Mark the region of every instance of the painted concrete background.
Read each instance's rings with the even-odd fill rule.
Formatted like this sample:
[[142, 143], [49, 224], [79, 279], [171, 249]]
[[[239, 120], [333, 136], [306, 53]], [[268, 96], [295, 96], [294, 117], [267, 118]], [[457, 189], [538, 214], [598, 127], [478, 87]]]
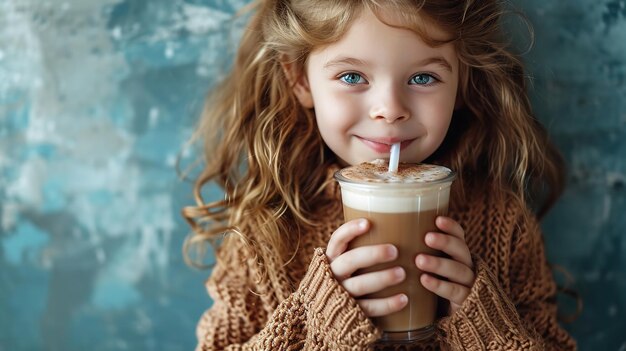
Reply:
[[[206, 90], [228, 68], [234, 38], [241, 24], [230, 19], [247, 0], [0, 0], [0, 351], [43, 350], [191, 350], [195, 344], [194, 327], [199, 316], [211, 303], [202, 285], [209, 272], [191, 269], [182, 262], [181, 246], [188, 229], [178, 214], [183, 206], [192, 203], [190, 183], [178, 179], [175, 168], [179, 152], [185, 165], [195, 156], [185, 147]], [[626, 0], [515, 1], [535, 26], [536, 44], [525, 57], [534, 80], [533, 99], [539, 119], [545, 122], [569, 163], [568, 190], [543, 224], [550, 261], [569, 270], [584, 301], [584, 312], [566, 328], [578, 339], [581, 350], [626, 350], [626, 219]], [[571, 299], [559, 299], [565, 312], [574, 310]], [[559, 281], [566, 283], [566, 275], [558, 274]]]

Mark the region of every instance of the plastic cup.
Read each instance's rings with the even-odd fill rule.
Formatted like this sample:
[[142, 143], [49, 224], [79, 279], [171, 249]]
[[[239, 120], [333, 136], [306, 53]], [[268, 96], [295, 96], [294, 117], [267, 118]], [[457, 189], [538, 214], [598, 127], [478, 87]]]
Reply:
[[[335, 178], [340, 184], [345, 221], [360, 218], [367, 218], [371, 224], [369, 232], [358, 237], [351, 242], [349, 249], [367, 245], [392, 244], [398, 248], [399, 256], [395, 261], [378, 265], [356, 272], [358, 274], [376, 271], [398, 266], [403, 267], [407, 275], [403, 282], [362, 298], [382, 298], [404, 293], [408, 298], [408, 304], [402, 310], [383, 317], [373, 318], [373, 323], [383, 331], [381, 342], [409, 342], [428, 338], [433, 334], [437, 308], [437, 296], [423, 287], [419, 279], [422, 272], [415, 266], [415, 258], [420, 252], [440, 256], [439, 252], [426, 246], [424, 238], [426, 233], [437, 230], [435, 220], [437, 216], [446, 215], [448, 210], [450, 187], [456, 176], [454, 172], [445, 167], [421, 164], [401, 164], [397, 173], [391, 174], [385, 171], [386, 163], [377, 162], [346, 168], [335, 173]], [[379, 168], [380, 172], [368, 175], [367, 172], [355, 172], [355, 167], [364, 166], [368, 168]], [[416, 173], [415, 177], [405, 177], [410, 173]]]

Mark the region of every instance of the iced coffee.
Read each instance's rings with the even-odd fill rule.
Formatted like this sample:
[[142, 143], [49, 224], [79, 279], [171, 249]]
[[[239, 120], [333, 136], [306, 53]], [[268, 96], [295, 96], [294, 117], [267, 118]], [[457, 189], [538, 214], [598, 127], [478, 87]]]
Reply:
[[400, 266], [406, 271], [406, 279], [401, 283], [363, 298], [381, 298], [403, 293], [407, 295], [409, 300], [407, 306], [402, 310], [384, 317], [373, 318], [373, 322], [383, 331], [382, 341], [412, 341], [429, 337], [433, 332], [437, 306], [437, 296], [424, 288], [421, 284], [419, 278], [422, 272], [415, 266], [415, 258], [420, 253], [439, 255], [437, 251], [426, 246], [424, 239], [425, 234], [431, 231], [436, 231], [435, 220], [438, 215], [447, 215], [450, 187], [456, 174], [446, 167], [423, 164], [399, 164], [397, 172], [389, 172], [386, 160], [376, 160], [340, 170], [334, 176], [340, 183], [345, 221], [360, 218], [367, 218], [371, 224], [369, 232], [356, 238], [351, 243], [350, 248], [368, 245], [392, 244], [398, 248], [399, 255], [397, 260], [368, 268], [356, 273], [365, 273]]

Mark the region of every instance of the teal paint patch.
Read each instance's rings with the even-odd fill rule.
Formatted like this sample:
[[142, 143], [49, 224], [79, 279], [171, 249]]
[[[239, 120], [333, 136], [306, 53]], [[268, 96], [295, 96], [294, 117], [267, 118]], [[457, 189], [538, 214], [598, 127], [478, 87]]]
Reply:
[[97, 284], [90, 303], [95, 307], [104, 311], [119, 310], [131, 307], [140, 300], [141, 294], [131, 285], [114, 277], [110, 277]]
[[39, 265], [41, 260], [42, 252], [49, 242], [49, 238], [47, 234], [38, 228], [34, 226], [29, 222], [19, 222], [14, 232], [1, 239], [5, 257], [8, 263], [14, 266], [29, 264]]
[[602, 15], [602, 19], [605, 24], [610, 27], [626, 19], [626, 1], [622, 0], [613, 0], [605, 4], [606, 8]]
[[0, 262], [0, 270], [8, 274], [3, 277], [10, 280], [0, 283], [1, 296], [0, 303], [0, 350], [6, 346], [6, 350], [42, 350], [43, 348], [40, 328], [38, 328], [42, 321], [42, 317], [45, 313], [49, 290], [48, 289], [49, 276], [47, 272], [31, 265], [9, 266], [4, 262]]
[[62, 211], [67, 205], [67, 196], [64, 190], [64, 182], [62, 183], [55, 182], [53, 179], [48, 179], [44, 184], [42, 188], [42, 194], [45, 201], [41, 207], [41, 211], [48, 212]]

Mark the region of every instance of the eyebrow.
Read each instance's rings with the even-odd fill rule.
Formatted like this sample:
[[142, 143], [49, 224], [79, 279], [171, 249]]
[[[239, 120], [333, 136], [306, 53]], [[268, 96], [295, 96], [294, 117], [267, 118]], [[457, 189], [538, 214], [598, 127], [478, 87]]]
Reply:
[[424, 66], [432, 64], [436, 64], [442, 67], [448, 71], [451, 72], [453, 71], [452, 66], [445, 58], [441, 56], [436, 56], [438, 57], [431, 57], [421, 61], [419, 64], [420, 66]]
[[[331, 60], [325, 63], [324, 66], [325, 69], [335, 66], [342, 65], [367, 66], [367, 62], [361, 60], [356, 58], [348, 57], [339, 57], [339, 58]], [[421, 61], [416, 65], [423, 66], [432, 64], [436, 64], [442, 67], [447, 71], [452, 72], [452, 66], [444, 57], [440, 56], [430, 57]]]
[[366, 62], [356, 58], [346, 57], [339, 57], [339, 58], [332, 60], [329, 61], [324, 64], [324, 68], [329, 68], [335, 66], [342, 65], [346, 64], [346, 65], [367, 66]]

